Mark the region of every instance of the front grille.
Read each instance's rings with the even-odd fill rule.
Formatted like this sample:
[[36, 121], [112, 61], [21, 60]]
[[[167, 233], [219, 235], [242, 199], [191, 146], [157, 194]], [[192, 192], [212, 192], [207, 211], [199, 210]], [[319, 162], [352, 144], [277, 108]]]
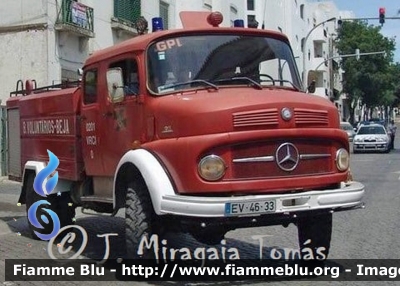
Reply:
[[[233, 113], [233, 125], [235, 128], [242, 127], [260, 127], [260, 126], [272, 128], [278, 126], [279, 122], [279, 114], [278, 109], [274, 108], [266, 109], [250, 111], [239, 112]], [[323, 110], [319, 110], [299, 108], [294, 108], [294, 117], [295, 123], [297, 127], [326, 127], [329, 125], [328, 112]]]
[[233, 113], [233, 126], [236, 127], [263, 126], [277, 126], [279, 122], [278, 119], [278, 113], [277, 109], [264, 109], [260, 110], [241, 112]]
[[231, 171], [232, 179], [276, 178], [300, 176], [307, 176], [333, 173], [332, 156], [329, 143], [321, 145], [321, 141], [312, 141], [300, 140], [290, 142], [298, 150], [299, 160], [298, 164], [292, 171], [286, 171], [279, 167], [277, 161], [277, 149], [285, 142], [277, 142], [271, 141], [240, 145], [232, 147], [232, 166]]
[[329, 122], [328, 117], [328, 112], [323, 110], [304, 109], [302, 108], [296, 108], [294, 109], [295, 121], [296, 125], [300, 127], [303, 126], [323, 127], [328, 126]]

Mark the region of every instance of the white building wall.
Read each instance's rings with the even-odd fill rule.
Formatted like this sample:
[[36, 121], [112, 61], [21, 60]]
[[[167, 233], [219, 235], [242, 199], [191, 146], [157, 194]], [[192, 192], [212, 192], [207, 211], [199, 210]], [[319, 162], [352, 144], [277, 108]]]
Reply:
[[[10, 92], [15, 90], [17, 80], [35, 79], [39, 87], [43, 86], [60, 83], [62, 70], [66, 70], [75, 77], [77, 69], [82, 67], [87, 57], [96, 50], [105, 48], [133, 37], [132, 33], [118, 33], [111, 28], [111, 20], [114, 14], [114, 0], [80, 0], [79, 2], [94, 9], [94, 30], [95, 38], [85, 40], [69, 33], [57, 31], [55, 27], [61, 8], [62, 0], [50, 1], [35, 1], [36, 5], [32, 5], [32, 0], [23, 0], [19, 1], [9, 0], [2, 0], [0, 4], [0, 41], [1, 45], [0, 64], [1, 83], [0, 90], [0, 98], [4, 104]], [[149, 23], [149, 29], [151, 32], [151, 19], [159, 15], [159, 0], [141, 0], [141, 12]], [[36, 30], [7, 31], [6, 27], [11, 27], [15, 30], [15, 26], [31, 24], [34, 23], [43, 23], [47, 27], [41, 30]], [[176, 6], [175, 0], [165, 0], [166, 4], [170, 2], [171, 16], [175, 16], [173, 12]]]
[[[35, 71], [35, 78], [41, 81], [46, 81], [48, 76], [47, 57], [47, 32], [44, 28], [47, 22], [46, 13], [46, 7], [40, 5], [34, 6], [31, 1], [27, 0], [16, 1], [10, 0], [2, 0], [0, 6], [0, 69], [0, 97], [3, 106], [11, 91], [15, 90], [17, 81], [21, 79], [32, 78], [32, 71]], [[38, 24], [37, 29], [24, 29], [24, 25], [30, 24]]]
[[233, 25], [234, 20], [239, 20], [237, 19], [245, 20], [246, 16], [245, 15], [246, 0], [233, 0], [222, 3], [222, 1], [215, 0], [212, 2], [217, 4], [213, 4], [213, 11], [218, 11], [222, 13], [224, 17], [224, 20], [221, 25], [221, 26], [228, 27], [234, 26]]
[[[149, 32], [151, 32], [151, 20], [153, 17], [157, 17], [159, 15], [160, 5], [159, 6], [160, 1], [158, 0], [141, 0], [141, 15], [146, 18], [149, 24]], [[175, 0], [166, 0], [162, 2], [164, 2], [169, 4], [170, 6], [170, 10], [173, 10], [175, 5]], [[106, 0], [112, 2], [114, 1], [112, 0]], [[99, 1], [97, 0], [91, 0], [94, 1]], [[113, 10], [114, 9], [110, 10], [113, 11]]]
[[[170, 29], [177, 28], [179, 29], [182, 28], [182, 24], [180, 19], [179, 14], [182, 11], [207, 11], [207, 9], [202, 0], [187, 1], [183, 0], [174, 0], [176, 1], [171, 0], [170, 9], [169, 11], [170, 15]], [[212, 6], [212, 2], [210, 5]]]
[[[170, 2], [176, 2], [175, 5], [169, 5], [174, 9], [171, 9], [172, 21], [170, 21], [171, 25], [170, 28], [182, 28], [182, 24], [179, 15], [180, 11], [217, 11], [222, 13], [223, 17], [223, 21], [220, 26], [223, 27], [228, 27], [232, 26], [232, 22], [237, 19], [245, 19], [245, 0], [233, 0], [229, 1], [213, 0], [194, 0], [190, 1], [184, 0], [178, 0], [172, 1]], [[232, 13], [231, 6], [233, 9], [236, 13]]]
[[269, 30], [282, 32], [287, 36], [292, 47], [293, 51], [300, 73], [302, 70], [302, 44], [301, 40], [304, 36], [306, 29], [307, 18], [304, 16], [302, 20], [300, 9], [301, 5], [305, 5], [306, 1], [304, 0], [295, 0], [291, 1], [283, 0], [255, 0], [255, 11], [247, 11], [247, 15], [255, 15], [256, 19], [259, 23], [259, 28], [263, 27]]
[[47, 81], [48, 72], [47, 61], [47, 31], [22, 31], [24, 32], [9, 33], [4, 35], [0, 35], [1, 48], [0, 61], [0, 73], [1, 77], [0, 92], [2, 104], [5, 104], [10, 92], [15, 90], [17, 81], [21, 79], [24, 80], [32, 77], [34, 71], [34, 76], [37, 81]]

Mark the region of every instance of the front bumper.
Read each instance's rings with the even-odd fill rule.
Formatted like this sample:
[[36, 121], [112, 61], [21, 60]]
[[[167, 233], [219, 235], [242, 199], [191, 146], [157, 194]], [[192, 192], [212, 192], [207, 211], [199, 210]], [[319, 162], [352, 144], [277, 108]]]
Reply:
[[361, 143], [354, 143], [353, 146], [353, 150], [360, 151], [387, 151], [388, 149], [389, 143], [383, 142], [372, 142], [374, 143], [368, 142], [365, 142]]
[[[284, 214], [301, 211], [324, 210], [333, 210], [357, 208], [363, 205], [362, 200], [364, 193], [364, 185], [358, 182], [351, 182], [347, 183], [342, 183], [340, 189], [332, 189], [302, 192], [303, 193], [285, 194], [253, 195], [229, 197], [200, 197], [196, 196], [168, 195], [163, 196], [161, 202], [161, 213], [167, 215], [167, 214], [194, 217], [206, 217], [210, 218], [233, 217], [225, 214], [226, 203], [240, 203], [275, 200], [276, 204], [276, 211], [269, 213], [259, 213], [255, 215], [276, 214]], [[241, 217], [252, 216], [256, 214], [247, 214], [245, 215], [240, 215]]]

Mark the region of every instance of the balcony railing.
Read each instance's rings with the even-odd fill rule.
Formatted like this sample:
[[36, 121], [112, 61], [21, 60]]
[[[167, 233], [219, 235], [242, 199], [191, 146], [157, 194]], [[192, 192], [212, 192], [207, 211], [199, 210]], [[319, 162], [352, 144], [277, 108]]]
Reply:
[[93, 8], [72, 0], [62, 0], [61, 10], [57, 21], [56, 28], [58, 30], [64, 31], [68, 31], [78, 35], [82, 37], [94, 37], [94, 17]]

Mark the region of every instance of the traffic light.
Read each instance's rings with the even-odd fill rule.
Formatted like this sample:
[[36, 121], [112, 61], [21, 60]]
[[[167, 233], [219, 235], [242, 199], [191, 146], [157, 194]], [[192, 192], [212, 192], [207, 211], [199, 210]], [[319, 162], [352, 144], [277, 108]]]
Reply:
[[379, 8], [379, 21], [381, 25], [382, 23], [382, 26], [385, 22], [385, 8], [381, 8], [383, 7]]

